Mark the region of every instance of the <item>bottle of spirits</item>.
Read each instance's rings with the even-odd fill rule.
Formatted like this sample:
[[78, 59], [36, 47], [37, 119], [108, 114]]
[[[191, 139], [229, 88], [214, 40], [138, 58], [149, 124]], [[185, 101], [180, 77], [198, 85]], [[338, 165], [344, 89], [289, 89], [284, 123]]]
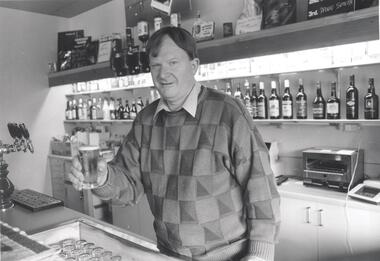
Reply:
[[122, 42], [121, 35], [119, 34], [114, 34], [113, 36], [111, 52], [110, 61], [111, 68], [116, 76], [123, 76], [127, 73], [125, 69], [124, 62], [124, 57], [122, 49]]
[[131, 119], [131, 110], [129, 105], [129, 101], [127, 99], [126, 101], [124, 111], [124, 113], [123, 118], [126, 119]]
[[251, 100], [250, 100], [252, 111], [252, 117], [253, 119], [257, 119], [258, 117], [258, 100], [256, 88], [256, 83], [253, 83], [252, 86]]
[[83, 120], [86, 120], [90, 119], [90, 113], [91, 113], [90, 109], [92, 105], [92, 103], [91, 99], [87, 99], [89, 100], [83, 102], [83, 109], [82, 107], [83, 113]]
[[304, 79], [299, 79], [299, 88], [298, 92], [296, 96], [296, 113], [297, 119], [307, 119], [307, 96], [304, 91], [303, 80]]
[[97, 114], [98, 113], [97, 108], [97, 101], [95, 97], [92, 100], [92, 104], [90, 108], [90, 120], [96, 120], [98, 119]]
[[124, 119], [124, 108], [122, 104], [122, 99], [120, 98], [116, 99], [118, 100], [118, 104], [115, 111], [115, 119], [118, 120]]
[[374, 78], [370, 78], [369, 81], [369, 86], [368, 93], [365, 95], [364, 100], [364, 115], [365, 119], [378, 119], [379, 117], [379, 99], [377, 94], [375, 93]]
[[271, 94], [269, 98], [269, 111], [270, 119], [278, 119], [281, 117], [280, 108], [280, 99], [277, 93], [277, 86], [276, 81], [271, 81]]
[[290, 84], [288, 79], [287, 78], [284, 82], [284, 87], [285, 87], [283, 96], [282, 97], [282, 110], [283, 118], [286, 119], [293, 119], [293, 100], [292, 96], [290, 92]]
[[84, 114], [88, 112], [86, 111], [84, 111], [83, 100], [84, 99], [80, 98], [78, 100], [77, 112], [78, 110], [78, 119], [81, 120], [85, 120], [86, 118]]
[[355, 85], [355, 77], [356, 76], [352, 75], [350, 77], [350, 84], [346, 91], [346, 118], [349, 119], [358, 119], [358, 106], [359, 108], [358, 99], [358, 90]]
[[130, 117], [133, 121], [136, 117], [137, 115], [137, 109], [135, 101], [133, 99], [130, 111]]
[[268, 117], [268, 104], [267, 98], [265, 95], [264, 82], [260, 82], [259, 85], [259, 95], [257, 101], [257, 105], [258, 119], [267, 119]]
[[109, 120], [111, 119], [110, 114], [110, 108], [108, 100], [106, 98], [104, 99], [103, 100], [102, 111], [103, 115], [103, 119], [105, 120]]
[[79, 115], [78, 110], [77, 102], [74, 98], [72, 102], [72, 108], [71, 106], [72, 112], [72, 118], [73, 120], [77, 120], [79, 119]]
[[67, 100], [66, 106], [65, 115], [66, 120], [72, 120], [72, 104], [71, 100]]
[[103, 120], [104, 118], [103, 109], [102, 111], [103, 102], [101, 97], [99, 97], [96, 104], [97, 115], [97, 119], [99, 120]]
[[226, 85], [226, 94], [231, 95], [232, 95], [231, 85], [230, 82], [227, 82]]
[[149, 37], [149, 25], [147, 21], [145, 20], [140, 20], [137, 25], [138, 37], [138, 39], [142, 42], [142, 46], [141, 50], [139, 54], [140, 64], [140, 72], [145, 73], [150, 71], [148, 55], [146, 52], [146, 43]]
[[245, 89], [244, 102], [245, 106], [251, 117], [253, 117], [252, 112], [252, 106], [251, 101], [252, 97], [251, 96], [251, 92], [248, 80], [245, 80], [244, 85]]
[[241, 90], [240, 83], [238, 83], [238, 85], [234, 93], [234, 97], [241, 101], [243, 103], [244, 98], [242, 93]]
[[327, 119], [340, 119], [340, 99], [337, 97], [336, 92], [336, 82], [332, 82], [331, 85], [331, 98], [330, 96], [327, 100], [326, 109]]
[[137, 113], [138, 113], [144, 108], [144, 104], [142, 98], [143, 97], [138, 97], [138, 99], [136, 105], [137, 109]]
[[326, 104], [324, 99], [322, 95], [321, 84], [321, 83], [319, 80], [317, 83], [317, 95], [313, 102], [313, 119], [325, 119], [326, 111]]
[[115, 120], [116, 118], [116, 113], [117, 115], [116, 111], [115, 102], [114, 98], [110, 98], [109, 107], [110, 116], [110, 120]]

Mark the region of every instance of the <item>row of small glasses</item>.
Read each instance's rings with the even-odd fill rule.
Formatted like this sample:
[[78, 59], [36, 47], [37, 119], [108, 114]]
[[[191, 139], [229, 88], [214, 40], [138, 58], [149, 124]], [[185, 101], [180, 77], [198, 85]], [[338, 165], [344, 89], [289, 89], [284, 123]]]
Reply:
[[59, 257], [60, 257], [67, 261], [120, 261], [122, 260], [121, 256], [117, 255], [113, 255], [111, 251], [106, 250], [99, 246], [96, 246], [95, 244], [82, 239], [77, 240], [70, 238], [63, 240], [56, 244], [49, 246], [59, 251]]

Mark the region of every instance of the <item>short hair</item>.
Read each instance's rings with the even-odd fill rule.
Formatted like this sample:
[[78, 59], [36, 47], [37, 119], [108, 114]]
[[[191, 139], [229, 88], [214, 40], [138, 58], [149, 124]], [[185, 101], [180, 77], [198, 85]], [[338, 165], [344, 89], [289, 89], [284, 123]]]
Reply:
[[195, 40], [189, 32], [183, 28], [171, 26], [167, 26], [160, 29], [152, 34], [147, 43], [146, 49], [147, 55], [155, 57], [158, 55], [161, 44], [164, 37], [167, 36], [172, 39], [177, 46], [185, 51], [188, 55], [191, 60], [198, 58], [198, 54]]

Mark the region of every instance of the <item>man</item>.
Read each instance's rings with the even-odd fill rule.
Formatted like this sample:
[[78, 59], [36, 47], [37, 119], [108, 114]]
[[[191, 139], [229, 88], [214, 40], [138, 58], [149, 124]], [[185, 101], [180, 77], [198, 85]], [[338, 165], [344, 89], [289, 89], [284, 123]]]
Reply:
[[[237, 100], [220, 92], [202, 86], [196, 82], [194, 76], [199, 66], [195, 41], [186, 30], [175, 27], [164, 27], [152, 35], [147, 45], [153, 82], [162, 97], [143, 109], [138, 115], [130, 131], [113, 161], [107, 165], [103, 161], [99, 168], [101, 186], [92, 191], [101, 198], [118, 200], [126, 204], [136, 203], [142, 194], [146, 194], [153, 215], [158, 247], [160, 251], [169, 255], [197, 260], [274, 260], [274, 244], [277, 238], [279, 223], [279, 205], [280, 201], [269, 162], [268, 151], [243, 104]], [[80, 171], [81, 167], [77, 159], [74, 159], [71, 179], [76, 189], [81, 189], [83, 177]]]

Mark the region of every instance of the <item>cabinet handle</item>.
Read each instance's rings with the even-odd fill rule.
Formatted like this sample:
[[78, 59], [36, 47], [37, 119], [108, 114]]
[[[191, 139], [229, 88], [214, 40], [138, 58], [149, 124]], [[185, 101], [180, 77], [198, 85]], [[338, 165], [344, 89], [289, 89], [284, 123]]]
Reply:
[[80, 200], [83, 200], [84, 199], [84, 195], [83, 191], [80, 191]]
[[322, 219], [322, 215], [324, 211], [322, 210], [324, 209], [320, 209], [316, 212], [318, 212], [318, 226], [323, 226]]
[[306, 207], [305, 218], [305, 223], [310, 223], [310, 211], [311, 207]]

